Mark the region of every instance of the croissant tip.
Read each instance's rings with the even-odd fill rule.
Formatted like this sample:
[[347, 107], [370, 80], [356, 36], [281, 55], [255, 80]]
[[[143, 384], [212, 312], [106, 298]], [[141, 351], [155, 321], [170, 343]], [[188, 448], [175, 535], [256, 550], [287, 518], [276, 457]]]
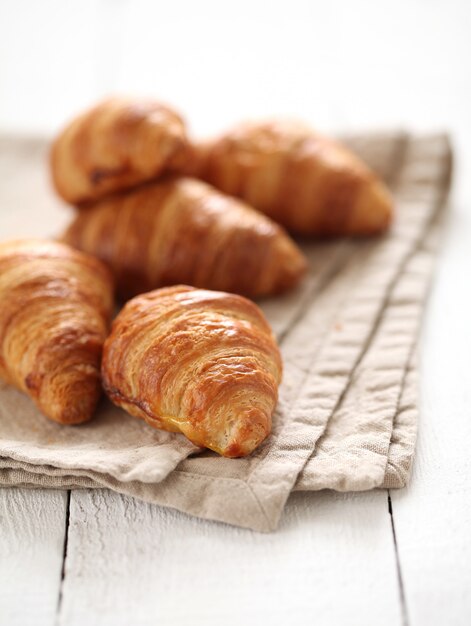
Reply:
[[277, 238], [275, 241], [273, 251], [273, 264], [277, 266], [278, 271], [272, 273], [275, 281], [274, 287], [270, 289], [270, 293], [280, 293], [296, 286], [308, 269], [308, 263], [306, 258], [301, 251], [291, 239], [287, 235]]
[[353, 235], [356, 231], [361, 235], [373, 235], [380, 234], [388, 230], [393, 220], [394, 214], [394, 207], [393, 200], [390, 193], [384, 184], [379, 180], [365, 188], [358, 202], [358, 214], [356, 219], [353, 224]]
[[247, 456], [253, 452], [265, 439], [269, 435], [271, 428], [271, 417], [261, 409], [257, 408], [250, 408], [238, 415], [237, 419], [231, 429], [226, 435], [226, 440], [221, 447], [216, 450], [219, 454], [228, 458], [235, 458]]
[[61, 383], [56, 380], [47, 397], [40, 397], [40, 408], [44, 408], [44, 414], [52, 420], [63, 425], [76, 425], [90, 420], [94, 413], [101, 394], [101, 387], [99, 378], [97, 376], [85, 375], [79, 375], [70, 380], [65, 372]]

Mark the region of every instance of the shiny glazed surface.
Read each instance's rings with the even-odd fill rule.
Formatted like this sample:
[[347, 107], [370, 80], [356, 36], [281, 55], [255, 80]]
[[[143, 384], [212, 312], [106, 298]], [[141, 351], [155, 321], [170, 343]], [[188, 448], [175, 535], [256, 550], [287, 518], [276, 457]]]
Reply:
[[198, 287], [239, 293], [254, 297], [282, 292], [294, 286], [306, 270], [306, 262], [300, 250], [283, 229], [267, 218], [236, 199], [226, 196], [203, 182], [189, 178], [171, 178], [160, 182], [150, 183], [134, 190], [107, 198], [79, 212], [62, 238], [66, 243], [100, 258], [110, 267], [114, 274], [119, 295], [126, 298], [163, 286], [183, 283]]
[[186, 157], [188, 144], [183, 119], [172, 109], [158, 101], [126, 98], [109, 98], [78, 116], [58, 135], [52, 147], [50, 160], [52, 177], [57, 192], [68, 202], [77, 204], [96, 199], [115, 191], [127, 188], [160, 175], [164, 171], [183, 164]]
[[239, 197], [291, 231], [302, 234], [326, 236], [345, 235], [373, 235], [384, 231], [391, 222], [393, 209], [391, 196], [384, 185], [374, 173], [353, 154], [334, 140], [323, 136], [301, 123], [285, 121], [243, 123], [214, 140], [195, 145], [190, 171], [226, 193]]
[[52, 420], [66, 424], [80, 423], [91, 418], [101, 393], [100, 364], [103, 343], [106, 337], [113, 307], [113, 288], [110, 274], [101, 262], [65, 245], [44, 240], [21, 240], [0, 243], [0, 378], [29, 395], [44, 414]]
[[143, 419], [153, 427], [182, 433], [197, 445], [209, 448], [225, 456], [236, 457], [250, 454], [267, 436], [271, 429], [271, 417], [276, 404], [282, 366], [280, 354], [269, 326], [259, 308], [254, 303], [236, 295], [177, 286], [158, 290], [137, 297], [127, 303], [114, 322], [111, 334], [105, 343], [102, 371], [104, 387], [112, 401], [133, 415]]

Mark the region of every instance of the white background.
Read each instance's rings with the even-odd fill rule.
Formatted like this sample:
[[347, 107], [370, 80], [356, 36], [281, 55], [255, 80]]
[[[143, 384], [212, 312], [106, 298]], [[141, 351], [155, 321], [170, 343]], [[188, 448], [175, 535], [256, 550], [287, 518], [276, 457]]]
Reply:
[[[471, 623], [471, 366], [471, 6], [470, 0], [248, 1], [221, 1], [64, 0], [0, 0], [0, 132], [51, 135], [73, 114], [107, 93], [153, 94], [176, 106], [186, 117], [195, 135], [215, 132], [242, 118], [283, 115], [305, 118], [320, 129], [336, 131], [399, 127], [423, 131], [450, 130], [458, 159], [452, 217], [426, 317], [422, 342], [422, 406], [418, 452], [411, 487], [392, 495], [392, 519], [385, 492], [352, 495], [298, 494], [291, 498], [279, 532], [266, 536], [199, 520], [105, 492], [71, 494], [65, 577], [61, 577], [67, 504], [66, 492], [0, 491], [0, 620], [6, 624], [163, 624], [270, 623], [440, 626]], [[0, 206], [0, 216], [15, 209]], [[395, 519], [396, 547], [391, 522]]]

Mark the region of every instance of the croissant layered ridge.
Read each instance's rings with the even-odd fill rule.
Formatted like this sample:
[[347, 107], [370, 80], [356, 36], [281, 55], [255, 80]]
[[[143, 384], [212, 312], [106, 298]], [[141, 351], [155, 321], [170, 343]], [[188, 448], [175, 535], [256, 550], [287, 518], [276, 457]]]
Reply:
[[229, 458], [249, 455], [269, 434], [281, 376], [281, 357], [269, 326], [259, 308], [252, 302], [238, 295], [197, 289], [185, 286], [175, 286], [157, 290], [136, 297], [128, 302], [114, 321], [111, 334], [105, 343], [102, 370], [103, 384], [111, 400], [134, 416], [143, 419], [153, 427], [183, 434], [198, 446], [207, 447]]
[[296, 285], [306, 269], [306, 261], [300, 250], [282, 228], [242, 202], [223, 194], [201, 181], [184, 177], [170, 177], [165, 180], [144, 185], [137, 189], [106, 198], [79, 212], [63, 236], [65, 242], [103, 260], [113, 271], [120, 297], [126, 298], [167, 285], [186, 284], [202, 288], [233, 292], [253, 297], [280, 293]]
[[61, 424], [76, 424], [90, 419], [101, 394], [100, 367], [103, 344], [107, 334], [113, 308], [113, 291], [111, 274], [100, 261], [57, 242], [30, 239], [0, 243], [0, 378], [29, 395], [44, 415]]
[[177, 112], [156, 100], [116, 97], [107, 99], [81, 114], [68, 124], [53, 143], [50, 158], [52, 178], [56, 190], [63, 199], [72, 204], [86, 203], [121, 189], [125, 189], [160, 175], [165, 171], [182, 166], [187, 154], [188, 144], [184, 122]]
[[213, 140], [194, 144], [191, 159], [187, 162], [186, 171], [210, 183], [222, 191], [241, 198], [289, 230], [300, 234], [318, 236], [373, 235], [383, 232], [390, 224], [393, 213], [392, 199], [385, 185], [359, 158], [337, 142], [318, 133], [301, 123], [286, 121], [243, 123]]

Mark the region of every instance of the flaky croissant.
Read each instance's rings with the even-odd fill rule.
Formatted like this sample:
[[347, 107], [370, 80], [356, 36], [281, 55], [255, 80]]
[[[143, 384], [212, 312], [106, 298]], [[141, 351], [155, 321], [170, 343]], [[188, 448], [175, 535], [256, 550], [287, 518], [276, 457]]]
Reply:
[[302, 234], [323, 236], [344, 235], [371, 235], [382, 232], [389, 226], [392, 215], [392, 200], [386, 188], [376, 175], [354, 155], [335, 141], [325, 137], [298, 123], [280, 121], [242, 124], [212, 141], [194, 145], [192, 162], [186, 171], [205, 180], [226, 193], [238, 196], [291, 231]]
[[156, 101], [119, 98], [111, 98], [90, 109], [72, 121], [60, 134], [53, 143], [50, 160], [53, 182], [58, 193], [68, 202], [77, 204], [96, 199], [117, 190], [124, 189], [160, 175], [163, 171], [182, 164], [185, 157], [188, 145], [184, 123], [180, 116], [170, 108]]
[[199, 287], [240, 293], [254, 297], [280, 292], [295, 285], [305, 270], [305, 259], [295, 244], [280, 227], [264, 216], [237, 200], [222, 194], [201, 181], [188, 178], [174, 178], [163, 182], [151, 183], [132, 191], [105, 199], [81, 211], [63, 236], [64, 242], [100, 258], [114, 271], [119, 296], [125, 298], [162, 286], [184, 283]]
[[110, 272], [99, 261], [60, 243], [37, 240], [23, 240], [0, 243], [0, 378], [28, 394], [47, 417], [64, 424], [74, 424], [88, 420], [92, 416], [101, 392], [100, 371], [101, 354], [113, 307], [113, 291]]
[[266, 438], [271, 428], [271, 418], [277, 399], [277, 391], [281, 376], [281, 357], [270, 329], [260, 309], [252, 302], [236, 295], [195, 289], [185, 286], [176, 286], [158, 290], [139, 296], [128, 302], [114, 321], [111, 333], [105, 343], [102, 368], [103, 384], [108, 395], [114, 403], [156, 428], [182, 433], [197, 445], [209, 448], [227, 457], [237, 457], [249, 454]]

